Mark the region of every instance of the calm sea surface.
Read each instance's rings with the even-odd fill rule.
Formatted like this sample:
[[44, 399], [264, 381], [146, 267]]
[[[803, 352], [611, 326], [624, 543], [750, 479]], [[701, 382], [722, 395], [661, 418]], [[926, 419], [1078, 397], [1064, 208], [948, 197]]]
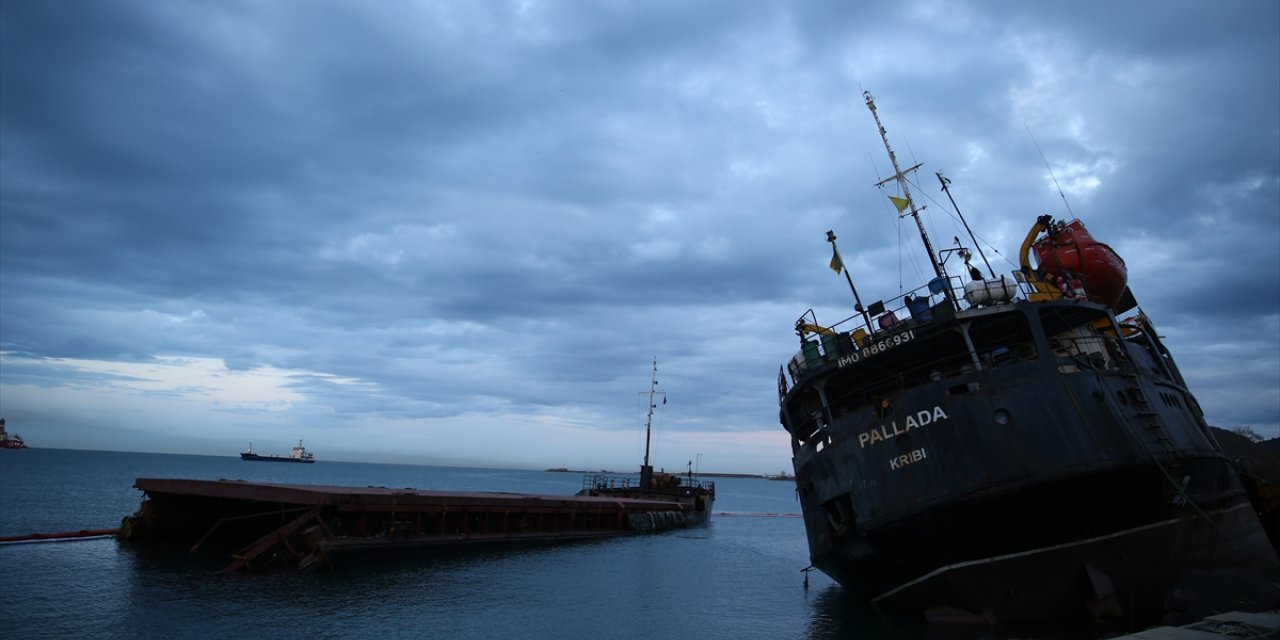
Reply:
[[[926, 637], [917, 625], [880, 616], [818, 572], [811, 573], [807, 590], [801, 570], [809, 564], [802, 519], [745, 514], [794, 514], [800, 512], [791, 482], [717, 477], [715, 514], [709, 527], [565, 545], [478, 552], [408, 561], [391, 561], [308, 574], [216, 576], [205, 566], [147, 556], [109, 539], [0, 546], [0, 638], [237, 638], [536, 638], [573, 639], [688, 638], [700, 640], [756, 638], [897, 638]], [[143, 495], [131, 485], [137, 477], [216, 479], [424, 489], [479, 490], [568, 495], [581, 488], [582, 476], [574, 473], [330, 462], [306, 465], [247, 462], [231, 457], [33, 449], [0, 452], [0, 536], [113, 527], [137, 509]]]

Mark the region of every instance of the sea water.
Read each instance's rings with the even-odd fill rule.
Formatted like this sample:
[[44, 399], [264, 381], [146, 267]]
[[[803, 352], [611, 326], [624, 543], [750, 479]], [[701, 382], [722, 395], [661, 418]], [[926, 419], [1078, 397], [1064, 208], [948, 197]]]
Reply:
[[[711, 523], [706, 527], [592, 541], [497, 550], [475, 550], [435, 557], [361, 563], [316, 573], [213, 575], [208, 566], [169, 556], [157, 557], [108, 539], [0, 545], [0, 638], [238, 639], [267, 638], [633, 639], [642, 638], [744, 639], [924, 637], [915, 623], [883, 617], [818, 572], [801, 572], [809, 563], [804, 529], [793, 483], [752, 478], [704, 478], [716, 481], [717, 497]], [[582, 487], [582, 474], [529, 470], [481, 469], [320, 461], [314, 464], [247, 463], [240, 458], [41, 449], [0, 452], [0, 536], [110, 528], [137, 510], [143, 496], [132, 484], [139, 477], [246, 480], [265, 482], [571, 495]]]

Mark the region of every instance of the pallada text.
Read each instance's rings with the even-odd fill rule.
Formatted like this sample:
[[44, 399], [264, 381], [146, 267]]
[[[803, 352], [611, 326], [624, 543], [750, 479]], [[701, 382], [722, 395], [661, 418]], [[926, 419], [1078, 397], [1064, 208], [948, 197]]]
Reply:
[[902, 435], [913, 429], [919, 428], [940, 421], [950, 418], [940, 406], [936, 406], [929, 410], [921, 410], [913, 415], [909, 414], [902, 425], [895, 421], [859, 434], [858, 438], [860, 446], [864, 448], [871, 445]]

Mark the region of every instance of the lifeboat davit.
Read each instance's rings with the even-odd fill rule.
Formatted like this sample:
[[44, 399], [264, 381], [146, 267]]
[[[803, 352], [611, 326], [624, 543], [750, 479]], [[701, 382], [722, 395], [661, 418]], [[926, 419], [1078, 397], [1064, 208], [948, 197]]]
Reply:
[[1058, 222], [1046, 228], [1046, 235], [1035, 241], [1032, 248], [1041, 271], [1065, 274], [1072, 280], [1079, 279], [1088, 299], [1115, 309], [1127, 286], [1127, 269], [1122, 258], [1109, 246], [1094, 239], [1079, 219], [1068, 222]]

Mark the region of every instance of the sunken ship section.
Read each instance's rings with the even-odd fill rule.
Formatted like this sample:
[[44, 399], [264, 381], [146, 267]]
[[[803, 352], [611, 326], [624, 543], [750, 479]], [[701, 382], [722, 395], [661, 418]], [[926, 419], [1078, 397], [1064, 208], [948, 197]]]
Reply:
[[[884, 606], [921, 612], [955, 607], [998, 622], [1149, 614], [1172, 584], [1190, 570], [1274, 564], [1276, 555], [1230, 461], [1224, 457], [1171, 354], [1127, 288], [1124, 263], [1109, 247], [1093, 240], [1079, 220], [1063, 223], [1041, 216], [1020, 248], [1020, 269], [1004, 276], [977, 271], [966, 248], [950, 250], [965, 260], [964, 278], [949, 276], [920, 228], [937, 276], [917, 290], [863, 307], [850, 278], [858, 314], [825, 327], [811, 310], [795, 324], [802, 348], [779, 376], [780, 420], [791, 436], [796, 481], [813, 564], [846, 587]], [[904, 195], [894, 201], [916, 215], [902, 172], [893, 161]], [[832, 233], [833, 267], [842, 266]]]
[[691, 464], [687, 473], [683, 476], [661, 472], [655, 473], [650, 462], [650, 444], [654, 412], [658, 406], [655, 401], [657, 396], [663, 396], [665, 405], [665, 393], [658, 390], [656, 357], [653, 362], [650, 388], [647, 392], [648, 402], [645, 430], [645, 453], [638, 477], [591, 474], [584, 476], [582, 489], [576, 495], [592, 497], [613, 497], [629, 499], [664, 501], [678, 504], [681, 508], [677, 515], [680, 526], [696, 526], [709, 524], [715, 500], [715, 482], [697, 479]]
[[655, 473], [646, 464], [639, 477], [592, 474], [584, 476], [582, 489], [577, 496], [612, 497], [650, 501], [663, 501], [677, 503], [682, 507], [677, 513], [680, 526], [696, 526], [709, 524], [715, 500], [715, 482], [696, 479], [692, 473], [683, 476], [665, 473]]
[[662, 531], [685, 525], [684, 506], [667, 501], [585, 496], [563, 496], [494, 492], [469, 492], [295, 484], [253, 483], [237, 480], [201, 480], [139, 477], [133, 485], [146, 495], [138, 511], [124, 519], [117, 536], [121, 542], [140, 548], [176, 552], [225, 562], [222, 573], [242, 571], [305, 571], [380, 558], [396, 558], [516, 544], [550, 544]]

